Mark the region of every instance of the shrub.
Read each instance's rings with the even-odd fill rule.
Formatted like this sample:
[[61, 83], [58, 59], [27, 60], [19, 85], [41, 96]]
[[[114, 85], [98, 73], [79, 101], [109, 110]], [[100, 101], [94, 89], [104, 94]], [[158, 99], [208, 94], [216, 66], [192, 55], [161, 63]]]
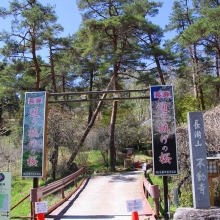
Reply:
[[193, 207], [193, 200], [192, 189], [191, 185], [186, 187], [185, 187], [183, 191], [182, 189], [181, 197], [179, 198], [180, 206], [183, 207]]

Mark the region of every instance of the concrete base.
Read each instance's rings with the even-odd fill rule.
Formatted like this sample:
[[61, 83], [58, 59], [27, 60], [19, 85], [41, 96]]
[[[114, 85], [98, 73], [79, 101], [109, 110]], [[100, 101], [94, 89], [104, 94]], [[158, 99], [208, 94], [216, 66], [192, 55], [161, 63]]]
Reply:
[[220, 220], [220, 207], [212, 207], [209, 209], [203, 209], [185, 208], [178, 208], [175, 213], [173, 219], [176, 220], [197, 220], [195, 219], [202, 220]]

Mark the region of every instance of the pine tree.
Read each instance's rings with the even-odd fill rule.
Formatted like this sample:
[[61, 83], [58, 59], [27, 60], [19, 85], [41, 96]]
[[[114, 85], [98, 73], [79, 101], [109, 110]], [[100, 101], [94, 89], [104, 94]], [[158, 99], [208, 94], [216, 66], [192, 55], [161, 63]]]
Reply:
[[43, 40], [48, 32], [52, 32], [52, 29], [57, 28], [58, 30], [58, 25], [56, 25], [57, 18], [53, 7], [48, 5], [44, 6], [37, 1], [32, 1], [22, 0], [24, 1], [13, 0], [10, 4], [10, 9], [0, 8], [0, 16], [6, 18], [10, 16], [13, 17], [12, 21], [11, 32], [2, 31], [0, 35], [0, 39], [6, 44], [2, 50], [3, 55], [7, 58], [9, 63], [11, 62], [16, 65], [23, 62], [25, 65], [29, 64], [29, 68], [35, 71], [35, 86], [31, 89], [37, 91], [41, 89], [41, 76], [42, 74], [40, 65], [42, 64], [41, 60], [37, 54], [37, 51], [43, 48]]
[[[210, 57], [213, 61], [213, 67], [215, 67], [215, 73], [217, 78], [219, 78], [219, 64], [220, 50], [219, 46], [220, 34], [219, 28], [218, 28], [220, 20], [220, 14], [219, 1], [207, 1], [197, 0], [193, 1], [196, 11], [197, 9], [198, 16], [197, 20], [186, 29], [182, 34], [180, 39], [180, 43], [185, 46], [191, 44], [195, 44], [200, 45], [206, 55]], [[216, 100], [219, 100], [219, 88], [218, 83], [215, 84], [216, 90]], [[210, 69], [210, 66], [207, 67]]]
[[[83, 17], [84, 25], [87, 29], [89, 33], [89, 40], [88, 47], [85, 53], [92, 52], [92, 54], [100, 59], [100, 66], [99, 71], [105, 72], [110, 71], [114, 78], [114, 84], [113, 89], [118, 91], [118, 81], [122, 70], [133, 67], [138, 65], [138, 62], [141, 56], [140, 50], [138, 47], [138, 41], [137, 32], [146, 21], [144, 17], [148, 14], [150, 16], [155, 13], [155, 11], [159, 5], [158, 3], [140, 0], [136, 1], [131, 0], [127, 1], [121, 0], [100, 1], [86, 0], [79, 0], [78, 3], [80, 9], [84, 12]], [[115, 144], [114, 140], [115, 126], [118, 103], [115, 100], [113, 103], [110, 126], [110, 142], [109, 146], [110, 150], [110, 167], [111, 171], [115, 171]]]
[[[194, 10], [189, 7], [189, 5], [188, 0], [180, 0], [178, 1], [174, 1], [173, 8], [173, 10], [170, 17], [170, 22], [166, 27], [167, 30], [174, 30], [177, 32], [177, 36], [172, 40], [177, 41], [178, 41], [179, 38], [183, 36], [183, 32], [188, 28], [194, 23], [196, 19], [194, 14]], [[185, 46], [187, 48], [189, 53], [188, 57], [190, 58], [189, 61], [191, 65], [191, 70], [193, 82], [194, 97], [197, 99], [200, 99], [201, 107], [202, 110], [206, 109], [205, 108], [205, 104], [204, 100], [203, 89], [200, 82], [201, 81], [200, 77], [199, 60], [200, 56], [198, 53], [198, 48], [197, 50], [198, 45], [196, 43], [192, 43]]]

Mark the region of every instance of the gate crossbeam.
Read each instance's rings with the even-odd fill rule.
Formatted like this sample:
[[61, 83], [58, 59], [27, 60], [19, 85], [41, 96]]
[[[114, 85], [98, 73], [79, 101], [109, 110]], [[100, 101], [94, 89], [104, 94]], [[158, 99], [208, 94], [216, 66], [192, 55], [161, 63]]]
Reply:
[[[47, 102], [52, 103], [57, 103], [76, 102], [80, 102], [99, 101], [110, 101], [110, 100], [114, 101], [125, 100], [144, 99], [148, 99], [150, 98], [148, 93], [150, 89], [144, 89], [140, 90], [117, 90], [97, 91], [93, 91], [79, 92], [75, 92], [55, 93], [49, 93], [48, 96], [50, 97], [54, 96], [55, 97], [62, 97], [55, 100], [50, 100]], [[97, 98], [97, 96], [105, 94], [106, 92], [108, 97], [104, 98]], [[139, 93], [138, 97], [137, 93]], [[93, 96], [96, 95], [96, 97]]]

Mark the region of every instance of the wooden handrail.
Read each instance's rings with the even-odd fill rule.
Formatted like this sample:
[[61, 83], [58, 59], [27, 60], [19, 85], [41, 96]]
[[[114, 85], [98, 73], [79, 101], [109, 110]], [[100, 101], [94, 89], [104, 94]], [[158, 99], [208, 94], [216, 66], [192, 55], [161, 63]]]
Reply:
[[28, 195], [18, 202], [18, 203], [11, 207], [10, 211], [11, 209], [11, 211], [15, 208], [21, 203], [28, 198], [29, 198], [30, 194], [28, 194]]
[[[84, 175], [86, 171], [86, 167], [83, 167], [79, 169], [79, 170], [72, 174], [60, 180], [56, 181], [44, 186], [42, 186], [38, 188], [31, 189], [30, 194], [29, 194], [22, 199], [16, 204], [12, 207], [11, 208], [12, 211], [15, 208], [25, 200], [30, 197], [30, 201], [32, 202], [36, 202], [41, 200], [41, 198], [43, 198], [59, 190], [61, 190], [62, 194], [62, 202], [74, 192], [77, 190], [73, 190], [73, 192], [66, 196], [64, 194], [64, 188], [68, 185], [73, 182], [77, 187], [77, 179], [81, 176], [79, 175]], [[33, 212], [31, 216], [11, 216], [11, 219], [22, 218], [29, 218], [33, 219], [34, 215], [35, 216]], [[57, 207], [57, 204], [56, 204], [52, 206], [54, 207], [52, 208]], [[49, 208], [50, 211], [53, 209]], [[61, 204], [61, 202], [58, 203]]]
[[76, 181], [79, 177], [81, 175], [85, 173], [86, 169], [86, 167], [83, 167], [76, 172], [62, 179], [51, 183], [44, 186], [42, 186], [36, 189], [31, 189], [31, 198], [32, 196], [31, 200], [32, 202], [36, 202], [45, 197], [57, 191], [62, 190], [68, 185], [73, 182], [76, 183]]
[[158, 187], [158, 185], [153, 185], [149, 182], [147, 178], [145, 178], [143, 182], [143, 185], [146, 198], [148, 198], [149, 194], [150, 194], [154, 201], [154, 206], [156, 217], [159, 218], [159, 201], [160, 195]]

